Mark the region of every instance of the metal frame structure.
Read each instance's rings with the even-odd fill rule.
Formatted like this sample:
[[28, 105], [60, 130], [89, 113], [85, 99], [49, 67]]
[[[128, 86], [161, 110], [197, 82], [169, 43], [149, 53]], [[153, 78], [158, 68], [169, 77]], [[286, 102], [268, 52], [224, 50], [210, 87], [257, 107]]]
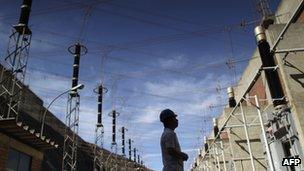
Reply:
[[[31, 8], [32, 0], [24, 0], [21, 9], [20, 19], [18, 24], [13, 26], [12, 32], [9, 37], [9, 41], [7, 51], [4, 60], [3, 68], [0, 77], [0, 99], [1, 97], [0, 105], [5, 107], [0, 111], [0, 119], [10, 119], [14, 118], [18, 122], [20, 104], [22, 91], [22, 85], [25, 79], [27, 63], [28, 59], [31, 41], [32, 32], [28, 26], [29, 17]], [[5, 76], [4, 77], [6, 71], [7, 72], [11, 73]]]
[[[73, 171], [77, 170], [77, 153], [78, 139], [79, 119], [80, 97], [79, 93], [76, 90], [69, 92], [67, 104], [66, 123], [64, 142], [63, 152], [62, 169], [64, 171]], [[73, 74], [72, 83], [72, 87], [73, 87], [78, 85], [79, 69], [80, 60], [80, 56], [86, 54], [87, 50], [85, 46], [81, 45], [80, 43], [76, 43], [76, 44], [69, 47], [68, 50], [70, 53], [74, 55]]]
[[103, 94], [107, 93], [108, 91], [108, 89], [101, 84], [93, 91], [97, 94], [98, 94], [98, 110], [97, 121], [95, 129], [95, 144], [93, 148], [94, 154], [94, 159], [93, 166], [94, 170], [100, 170], [104, 165], [102, 161], [103, 153], [103, 151], [98, 148], [99, 146], [102, 150], [103, 148], [103, 143], [104, 131], [104, 127], [102, 123], [102, 110], [103, 98]]
[[[201, 158], [202, 164], [201, 168], [205, 170], [221, 170], [221, 166], [217, 160], [217, 154], [214, 148], [222, 150], [222, 154], [229, 153], [231, 160], [231, 165], [230, 170], [237, 170], [235, 167], [235, 162], [239, 160], [250, 160], [251, 164], [251, 169], [255, 171], [255, 161], [261, 160], [265, 159], [265, 160], [270, 171], [274, 171], [276, 166], [274, 166], [282, 163], [275, 163], [273, 157], [271, 153], [270, 144], [273, 142], [268, 142], [268, 137], [265, 126], [269, 120], [269, 115], [265, 112], [271, 105], [271, 104], [262, 109], [259, 104], [260, 101], [265, 101], [265, 99], [260, 99], [256, 96], [248, 98], [254, 98], [255, 104], [251, 103], [246, 97], [247, 92], [251, 89], [261, 74], [261, 71], [269, 69], [277, 69], [278, 65], [274, 68], [260, 67], [244, 93], [242, 97], [237, 104], [232, 110], [229, 114], [219, 130], [221, 131], [211, 141], [208, 149], [205, 153]], [[235, 158], [236, 154], [233, 150], [231, 142], [231, 133], [232, 129], [237, 127], [244, 127], [248, 151], [249, 158]], [[292, 16], [287, 23], [281, 32], [271, 48], [271, 53], [283, 53], [287, 54], [291, 52], [303, 52], [304, 48], [282, 49], [277, 49], [279, 42], [284, 39], [284, 35], [291, 24], [295, 19], [304, 5], [304, 0], [302, 0], [297, 7]], [[252, 152], [250, 148], [250, 141], [247, 128], [252, 126], [256, 126], [260, 128], [262, 135], [261, 139], [266, 154], [266, 158], [263, 156], [255, 156]], [[242, 102], [246, 101], [249, 102], [256, 108], [258, 116], [251, 122], [249, 123], [246, 122], [246, 116], [242, 109], [241, 112], [242, 120], [238, 119], [242, 124], [240, 125], [228, 125], [229, 119], [236, 118], [235, 116], [237, 108], [242, 108]], [[290, 115], [290, 109], [286, 108], [284, 109], [273, 113], [282, 117], [279, 118], [283, 125], [287, 131], [286, 136], [287, 143], [291, 146], [291, 151], [296, 152], [300, 150], [290, 144], [292, 144], [291, 137], [288, 136], [289, 133], [294, 131], [294, 128], [288, 129], [288, 125], [285, 121], [291, 120]], [[217, 144], [221, 134], [225, 129], [228, 134], [228, 148], [220, 148]], [[213, 158], [214, 160], [211, 164], [209, 158]], [[227, 169], [225, 161], [223, 170]], [[270, 99], [273, 101], [279, 99]], [[223, 156], [223, 161], [226, 159]], [[282, 97], [280, 100], [286, 97]], [[255, 122], [258, 121], [258, 124]]]
[[[118, 168], [117, 159], [118, 155], [117, 157], [117, 152], [118, 148], [117, 150], [116, 135], [116, 121], [117, 117], [121, 114], [116, 111], [117, 110], [111, 110], [113, 111], [108, 114], [111, 118], [112, 116], [112, 136], [111, 149], [111, 153], [108, 157], [106, 161], [107, 168], [110, 165], [115, 167], [110, 168], [112, 169], [110, 170], [114, 170], [116, 171]], [[115, 156], [114, 157], [110, 159], [110, 157], [113, 155], [111, 154], [115, 154]], [[107, 160], [111, 159], [110, 160], [110, 161]]]

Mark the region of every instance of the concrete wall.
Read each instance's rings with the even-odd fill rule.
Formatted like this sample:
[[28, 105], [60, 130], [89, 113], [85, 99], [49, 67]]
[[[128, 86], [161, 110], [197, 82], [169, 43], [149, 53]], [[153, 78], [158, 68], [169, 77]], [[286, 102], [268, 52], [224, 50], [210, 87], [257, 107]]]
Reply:
[[[243, 111], [245, 118], [247, 124], [251, 123], [251, 125], [247, 127], [248, 134], [250, 138], [250, 145], [251, 149], [254, 159], [254, 165], [256, 170], [266, 170], [267, 166], [264, 154], [264, 151], [262, 143], [260, 139], [261, 129], [259, 121], [257, 117], [257, 108], [250, 106], [242, 106], [242, 110], [239, 106], [233, 113], [233, 117], [230, 117], [223, 132], [227, 132], [228, 138], [217, 142], [217, 145], [209, 146], [210, 152], [204, 159], [200, 159], [199, 163], [197, 168], [202, 167], [204, 162], [211, 166], [208, 170], [217, 170], [215, 166], [212, 166], [212, 163], [220, 162], [220, 169], [224, 170], [224, 163], [226, 163], [226, 170], [232, 170], [235, 168], [238, 170], [246, 170], [246, 168], [252, 168], [249, 152], [249, 148], [246, 140], [246, 136], [244, 126], [242, 122], [243, 118], [240, 111]], [[225, 108], [222, 114], [218, 119], [218, 124], [219, 128], [222, 126], [232, 112], [232, 108]], [[212, 132], [208, 141], [209, 145], [213, 142], [214, 138], [213, 132]], [[267, 114], [272, 108], [267, 108]], [[216, 152], [219, 155], [209, 155]], [[265, 120], [266, 115], [263, 115]], [[202, 156], [204, 156], [205, 152], [204, 151]], [[222, 149], [218, 147], [222, 147], [223, 151]]]
[[[299, 52], [295, 53], [289, 53], [283, 61], [285, 54], [277, 54], [276, 59], [279, 66], [279, 71], [286, 94], [288, 100], [288, 104], [291, 108], [297, 131], [298, 131], [299, 137], [300, 142], [302, 142], [302, 152], [304, 152], [304, 91], [304, 52]], [[277, 49], [281, 49], [298, 48], [303, 47], [304, 33], [304, 24], [300, 23], [295, 23], [291, 25], [283, 39], [280, 42]], [[276, 38], [281, 31], [285, 25], [271, 25], [267, 33], [270, 44], [274, 44], [273, 43], [276, 39]]]
[[292, 15], [294, 10], [296, 9], [298, 5], [302, 0], [281, 0], [281, 3], [279, 5], [275, 14], [276, 15], [276, 19], [275, 23], [278, 24], [280, 24], [287, 23], [289, 19], [290, 19]]

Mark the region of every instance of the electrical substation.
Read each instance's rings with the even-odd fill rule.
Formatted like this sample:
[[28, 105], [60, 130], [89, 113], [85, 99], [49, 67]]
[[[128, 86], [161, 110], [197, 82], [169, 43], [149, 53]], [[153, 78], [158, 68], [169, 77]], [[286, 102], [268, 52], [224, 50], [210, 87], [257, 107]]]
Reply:
[[[159, 119], [159, 113], [167, 106], [175, 108], [180, 126], [176, 132], [183, 151], [188, 154], [189, 160], [184, 162], [184, 170], [197, 171], [304, 171], [304, 0], [279, 0], [275, 3], [268, 0], [248, 0], [254, 7], [256, 17], [251, 20], [244, 20], [236, 24], [216, 24], [212, 27], [190, 19], [179, 18], [180, 8], [170, 15], [157, 11], [161, 4], [151, 2], [137, 6], [135, 0], [133, 5], [118, 1], [106, 0], [75, 1], [71, 0], [40, 2], [33, 0], [22, 0], [15, 2], [4, 0], [3, 4], [7, 4], [9, 10], [0, 15], [0, 38], [8, 42], [7, 46], [0, 45], [1, 50], [0, 79], [0, 170], [53, 171], [146, 171], [162, 169], [163, 165], [159, 139], [164, 128]], [[197, 61], [190, 57], [194, 52], [187, 55], [180, 53], [197, 44], [198, 38], [204, 38], [203, 44], [196, 48], [210, 60], [199, 57]], [[217, 35], [229, 37], [226, 43], [215, 38]], [[115, 20], [117, 16], [132, 22], [124, 29], [125, 20]], [[185, 2], [174, 2], [171, 8], [183, 6]], [[122, 35], [109, 35], [103, 29], [113, 32], [122, 32]], [[214, 48], [207, 42], [207, 38], [218, 43]], [[254, 41], [255, 45], [245, 49], [245, 43]], [[192, 40], [179, 47], [175, 44], [180, 41], [188, 41]], [[147, 38], [138, 40], [132, 34], [138, 35]], [[19, 8], [18, 16], [10, 14]], [[175, 51], [164, 55], [164, 49]], [[219, 54], [229, 57], [217, 59]], [[12, 24], [11, 18], [19, 21]], [[198, 15], [188, 11], [187, 15]], [[173, 43], [164, 47], [163, 43]], [[107, 24], [114, 26], [105, 29]], [[12, 30], [8, 33], [5, 26]], [[178, 57], [170, 58], [173, 53]], [[221, 70], [226, 67], [229, 72]], [[125, 54], [130, 57], [120, 57]]]

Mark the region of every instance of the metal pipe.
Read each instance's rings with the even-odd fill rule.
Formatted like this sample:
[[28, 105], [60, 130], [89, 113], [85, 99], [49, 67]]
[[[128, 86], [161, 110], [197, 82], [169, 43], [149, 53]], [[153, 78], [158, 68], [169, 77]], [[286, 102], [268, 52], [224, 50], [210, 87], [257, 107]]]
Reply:
[[303, 46], [302, 48], [296, 48], [288, 49], [284, 49], [276, 50], [275, 53], [283, 53], [298, 52], [303, 52], [304, 50]]
[[270, 171], [274, 171], [274, 167], [272, 157], [270, 152], [270, 148], [269, 147], [267, 138], [266, 133], [264, 126], [264, 124], [262, 116], [260, 109], [259, 102], [256, 94], [255, 97], [254, 95], [257, 110], [258, 114], [261, 127], [262, 132], [263, 140], [265, 144], [266, 153], [268, 161], [268, 164], [270, 168]]
[[[242, 127], [245, 125], [226, 125], [226, 128], [235, 128]], [[249, 126], [260, 126], [260, 124], [249, 124], [251, 125], [246, 125]]]
[[221, 171], [220, 163], [218, 153], [217, 147], [214, 148], [216, 157], [217, 165], [218, 170]]
[[224, 171], [227, 171], [226, 164], [225, 153], [224, 149], [225, 149], [223, 146], [223, 141], [220, 141], [220, 145], [222, 150], [222, 154], [223, 160]]
[[246, 120], [243, 109], [242, 104], [240, 104], [240, 106], [242, 117], [244, 123], [244, 127], [246, 139], [248, 148], [248, 151], [250, 156], [252, 168], [253, 171], [255, 171], [254, 159], [253, 158], [251, 147], [249, 136], [247, 128]]
[[230, 127], [228, 132], [227, 130], [228, 136], [229, 145], [230, 151], [230, 159], [232, 159], [233, 166], [235, 171], [236, 171], [236, 168], [235, 165], [236, 167], [234, 159], [235, 157], [234, 152], [232, 146], [233, 148], [231, 141], [231, 136], [230, 135], [231, 129]]

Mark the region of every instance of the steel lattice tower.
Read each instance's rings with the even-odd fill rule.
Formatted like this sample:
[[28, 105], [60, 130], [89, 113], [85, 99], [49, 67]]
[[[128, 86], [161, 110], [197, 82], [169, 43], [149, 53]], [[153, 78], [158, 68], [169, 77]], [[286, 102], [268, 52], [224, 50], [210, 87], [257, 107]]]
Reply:
[[32, 33], [28, 25], [32, 2], [32, 0], [24, 0], [21, 8], [21, 12], [18, 24], [13, 26], [12, 32], [9, 38], [9, 42], [3, 66], [0, 78], [0, 104], [1, 108], [0, 113], [0, 119], [7, 118], [15, 118], [17, 122], [19, 115], [19, 107], [21, 99], [22, 88], [22, 84], [25, 80], [26, 68], [28, 59]]
[[[75, 91], [71, 91], [71, 92], [68, 96], [67, 107], [66, 120], [66, 124], [67, 126], [65, 130], [64, 144], [63, 153], [62, 170], [72, 171], [77, 170], [77, 150], [78, 142], [77, 135], [78, 137], [79, 118], [80, 96], [76, 89]], [[81, 45], [80, 43], [76, 43], [76, 44], [69, 47], [68, 50], [71, 54], [74, 54], [73, 74], [72, 83], [72, 87], [74, 87], [78, 85], [79, 72], [80, 56], [86, 54], [87, 50], [85, 46]]]
[[109, 113], [109, 116], [112, 117], [112, 138], [111, 149], [113, 154], [115, 154], [115, 159], [113, 163], [114, 165], [114, 170], [117, 170], [117, 150], [116, 135], [116, 121], [117, 117], [121, 114], [119, 113], [115, 110], [111, 110], [113, 111]]
[[102, 158], [103, 154], [103, 150], [98, 150], [98, 146], [102, 149], [103, 147], [104, 125], [103, 127], [102, 120], [102, 112], [103, 94], [105, 94], [108, 90], [101, 84], [93, 91], [98, 94], [98, 111], [97, 122], [95, 130], [95, 137], [94, 156], [94, 161], [93, 166], [94, 164], [94, 170], [100, 170], [103, 166]]

